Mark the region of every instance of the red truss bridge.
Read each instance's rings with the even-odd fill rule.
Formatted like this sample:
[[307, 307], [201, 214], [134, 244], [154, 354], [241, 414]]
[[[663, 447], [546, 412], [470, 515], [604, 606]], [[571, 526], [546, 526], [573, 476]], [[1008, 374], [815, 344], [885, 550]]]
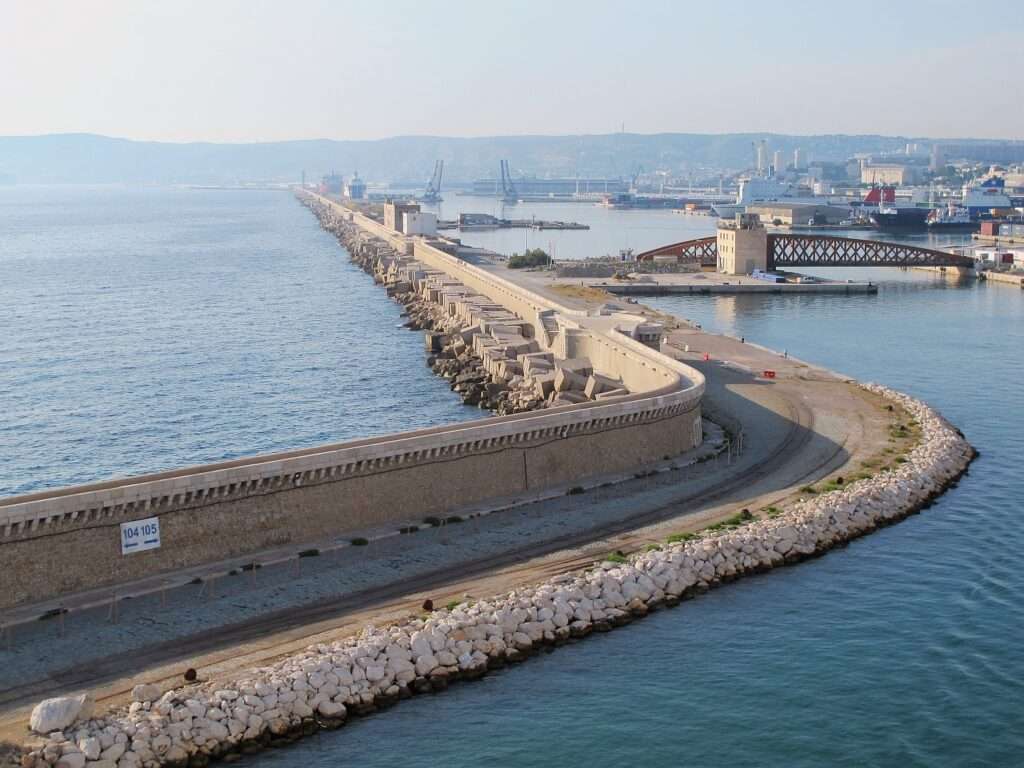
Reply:
[[[968, 257], [932, 249], [898, 243], [820, 235], [790, 234], [767, 234], [767, 270], [801, 267], [904, 267], [927, 266], [950, 267], [972, 267], [975, 263]], [[717, 262], [717, 236], [712, 236], [678, 242], [637, 254], [637, 261], [652, 260], [657, 256], [675, 256], [678, 262], [700, 263], [705, 266], [715, 266]]]

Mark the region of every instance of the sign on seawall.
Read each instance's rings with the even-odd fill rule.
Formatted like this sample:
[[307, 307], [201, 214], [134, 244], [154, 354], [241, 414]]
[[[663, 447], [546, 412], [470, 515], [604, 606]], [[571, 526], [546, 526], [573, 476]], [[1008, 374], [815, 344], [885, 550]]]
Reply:
[[143, 519], [120, 524], [121, 540], [121, 548], [122, 556], [161, 547], [159, 518], [154, 517]]

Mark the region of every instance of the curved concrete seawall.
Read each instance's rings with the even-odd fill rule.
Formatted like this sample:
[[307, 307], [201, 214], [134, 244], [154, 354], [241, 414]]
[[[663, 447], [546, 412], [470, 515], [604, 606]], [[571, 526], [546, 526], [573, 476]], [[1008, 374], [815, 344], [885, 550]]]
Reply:
[[[0, 594], [0, 609], [276, 547], [332, 537], [349, 530], [417, 518], [492, 499], [531, 494], [593, 476], [618, 472], [691, 449], [701, 440], [700, 403], [704, 387], [703, 375], [616, 331], [614, 316], [593, 317], [561, 306], [435, 248], [422, 239], [404, 238], [363, 216], [337, 206], [337, 212], [404, 253], [452, 277], [531, 323], [543, 345], [565, 356], [588, 356], [601, 372], [621, 379], [633, 394], [604, 402], [592, 402], [292, 451], [8, 498], [0, 501], [0, 562], [5, 588]], [[122, 555], [120, 524], [158, 516], [162, 543], [158, 549]]]
[[98, 758], [117, 768], [191, 767], [287, 744], [298, 737], [343, 725], [348, 715], [370, 713], [416, 694], [443, 690], [452, 682], [479, 678], [490, 669], [524, 660], [536, 650], [611, 629], [742, 576], [763, 572], [819, 554], [921, 509], [964, 473], [975, 452], [962, 436], [926, 405], [885, 388], [868, 385], [869, 389], [903, 407], [921, 428], [921, 440], [902, 464], [812, 499], [803, 499], [777, 515], [758, 519], [731, 530], [714, 530], [615, 562], [607, 561], [503, 594], [379, 626], [367, 625], [360, 635], [316, 644], [267, 666], [223, 678], [165, 690], [154, 684], [140, 684], [132, 690], [133, 704], [95, 715], [89, 694], [40, 702], [32, 712], [30, 727], [40, 738], [27, 747], [22, 765], [28, 768], [60, 767], [68, 755], [79, 755], [77, 766]]

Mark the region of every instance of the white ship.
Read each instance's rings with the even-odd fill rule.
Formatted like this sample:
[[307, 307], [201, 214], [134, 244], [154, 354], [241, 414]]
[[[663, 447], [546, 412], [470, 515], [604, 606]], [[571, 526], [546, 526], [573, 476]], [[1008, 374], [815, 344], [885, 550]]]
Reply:
[[827, 197], [814, 195], [809, 188], [781, 181], [774, 177], [754, 177], [740, 181], [736, 202], [732, 204], [715, 204], [712, 209], [720, 218], [732, 218], [738, 213], [745, 213], [747, 206], [754, 205], [777, 203], [789, 205], [827, 205], [832, 201]]
[[992, 209], [1006, 209], [1014, 207], [1011, 199], [1005, 194], [1002, 179], [996, 178], [991, 178], [979, 183], [965, 184], [962, 188], [962, 197], [960, 205], [968, 210], [973, 219], [989, 214]]

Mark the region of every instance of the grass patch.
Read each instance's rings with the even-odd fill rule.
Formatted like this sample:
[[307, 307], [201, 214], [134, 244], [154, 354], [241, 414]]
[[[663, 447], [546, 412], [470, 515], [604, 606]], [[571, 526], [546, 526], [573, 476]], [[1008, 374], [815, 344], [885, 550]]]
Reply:
[[537, 267], [548, 266], [551, 262], [551, 258], [546, 252], [539, 248], [527, 249], [523, 254], [515, 253], [507, 260], [507, 266], [511, 269], [533, 268]]
[[629, 562], [626, 556], [620, 551], [616, 551], [605, 556], [604, 560], [610, 562], [621, 564], [626, 564]]
[[659, 551], [662, 549], [661, 545], [654, 543], [645, 546], [644, 551], [649, 552], [655, 551]]
[[768, 518], [774, 518], [779, 516], [782, 512], [780, 509], [774, 506], [770, 506], [762, 510]]
[[446, 604], [446, 608], [449, 612], [454, 610], [457, 607], [463, 603], [459, 600], [453, 600]]
[[703, 529], [709, 531], [716, 531], [731, 530], [742, 526], [754, 520], [754, 516], [747, 508], [740, 512], [724, 520]]
[[671, 534], [666, 540], [669, 544], [689, 541], [698, 538], [698, 534], [694, 532], [687, 532], [683, 533]]
[[801, 493], [810, 494], [818, 494], [818, 489], [812, 485], [804, 485], [800, 490]]

